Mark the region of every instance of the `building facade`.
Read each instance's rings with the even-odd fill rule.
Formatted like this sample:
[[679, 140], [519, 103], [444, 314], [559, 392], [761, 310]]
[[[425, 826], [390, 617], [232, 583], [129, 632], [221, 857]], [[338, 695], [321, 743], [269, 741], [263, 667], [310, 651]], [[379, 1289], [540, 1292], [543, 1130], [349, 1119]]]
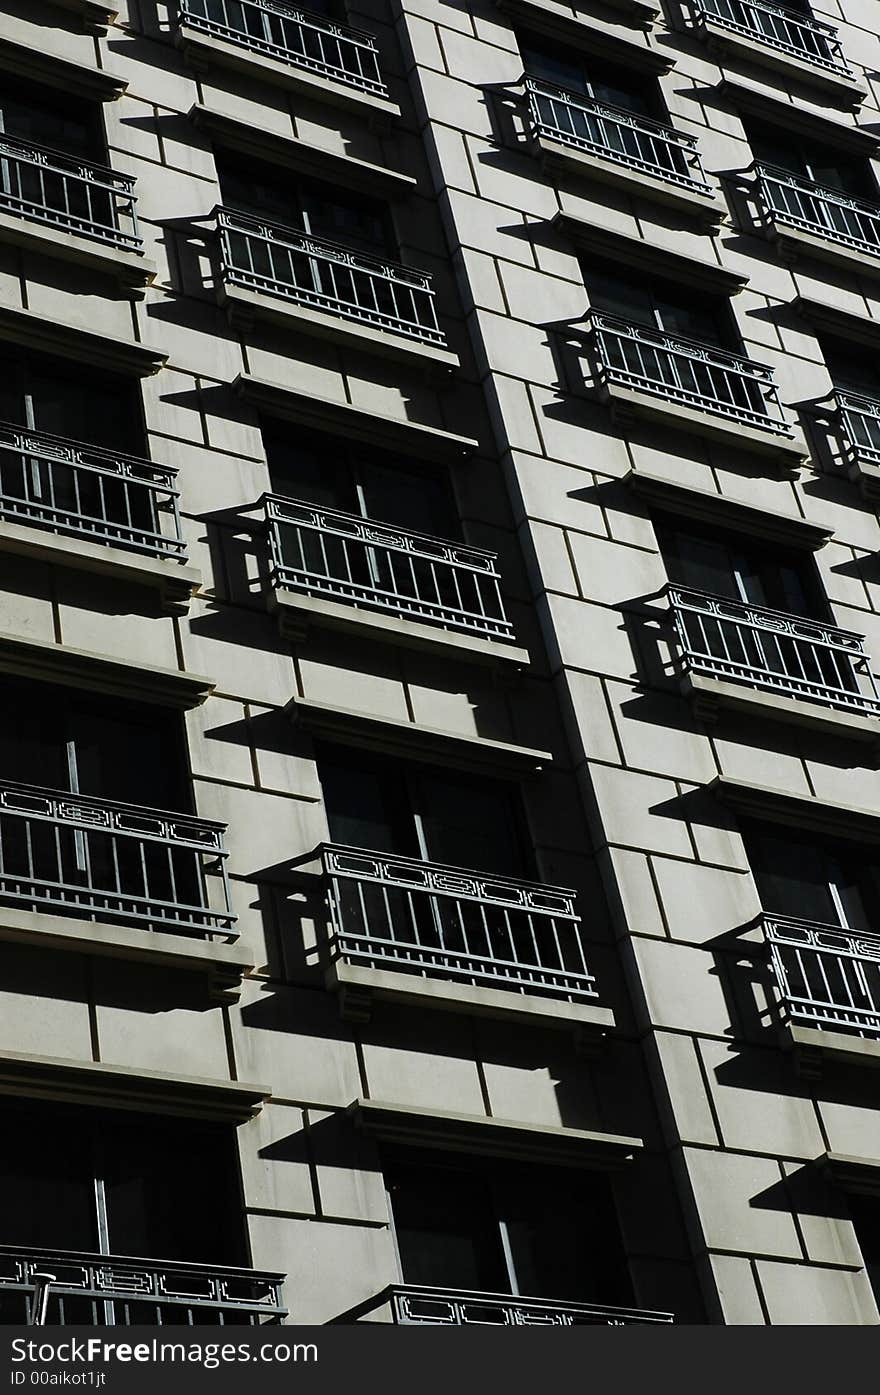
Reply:
[[880, 811], [879, 806], [880, 192], [878, 0], [851, 0], [831, 11], [766, 0], [447, 0], [327, 0], [304, 12], [283, 0], [4, 0], [0, 7], [0, 704], [0, 1090], [6, 1115], [0, 1261], [1, 1320], [93, 1323], [876, 1324], [880, 1319]]

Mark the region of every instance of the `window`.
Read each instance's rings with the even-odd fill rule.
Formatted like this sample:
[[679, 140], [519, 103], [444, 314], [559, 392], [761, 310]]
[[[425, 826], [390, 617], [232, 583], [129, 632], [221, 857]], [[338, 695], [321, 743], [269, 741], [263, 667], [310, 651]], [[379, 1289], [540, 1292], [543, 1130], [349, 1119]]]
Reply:
[[178, 714], [115, 698], [106, 699], [59, 686], [33, 684], [6, 678], [0, 681], [0, 779], [163, 809], [188, 811], [191, 803], [184, 750], [182, 723]]
[[262, 429], [272, 487], [274, 493], [441, 538], [460, 539], [461, 531], [448, 476], [371, 447], [267, 421]]
[[823, 336], [820, 342], [827, 368], [835, 387], [880, 399], [880, 371], [874, 354], [866, 348], [860, 349], [842, 340]]
[[378, 201], [348, 193], [338, 187], [291, 175], [275, 167], [241, 159], [230, 153], [218, 152], [217, 166], [223, 202], [230, 210], [270, 220], [371, 255], [397, 257], [398, 253], [386, 208]]
[[706, 296], [697, 297], [676, 283], [666, 283], [593, 260], [583, 269], [591, 307], [633, 323], [736, 352], [739, 344], [726, 302]]
[[528, 876], [530, 872], [522, 830], [522, 815], [515, 789], [500, 782], [479, 778], [328, 747], [319, 749], [318, 765], [332, 843], [500, 874]]
[[107, 158], [99, 110], [96, 106], [66, 93], [62, 95], [30, 84], [19, 83], [4, 74], [0, 94], [0, 132], [18, 139], [91, 161], [102, 162]]
[[650, 119], [665, 120], [666, 114], [654, 84], [649, 85], [627, 70], [583, 54], [555, 46], [548, 40], [521, 35], [519, 44], [526, 75], [556, 85], [569, 91]]
[[880, 1307], [880, 1197], [852, 1192], [848, 1197], [849, 1208], [865, 1270], [876, 1300]]
[[765, 548], [744, 534], [727, 534], [709, 529], [694, 531], [670, 519], [657, 518], [657, 535], [669, 579], [673, 583], [745, 603], [818, 619], [828, 619], [828, 609], [813, 563], [795, 555], [788, 555], [778, 548]]
[[603, 1174], [537, 1167], [485, 1160], [437, 1156], [429, 1160], [402, 1149], [388, 1156], [385, 1172], [403, 1281], [407, 1284], [613, 1306], [631, 1305], [633, 1298], [610, 1185]]
[[68, 361], [0, 345], [0, 416], [2, 420], [93, 445], [140, 455], [144, 454], [144, 436], [139, 393], [129, 379], [102, 371], [100, 376]]
[[755, 158], [759, 162], [776, 166], [812, 182], [854, 197], [869, 199], [877, 197], [877, 187], [871, 173], [868, 161], [850, 157], [833, 148], [760, 122], [744, 121], [745, 131]]
[[822, 924], [862, 931], [879, 931], [880, 925], [880, 856], [863, 846], [824, 837], [820, 840], [809, 835], [756, 824], [746, 828], [745, 839], [750, 863], [763, 907], [768, 912]]

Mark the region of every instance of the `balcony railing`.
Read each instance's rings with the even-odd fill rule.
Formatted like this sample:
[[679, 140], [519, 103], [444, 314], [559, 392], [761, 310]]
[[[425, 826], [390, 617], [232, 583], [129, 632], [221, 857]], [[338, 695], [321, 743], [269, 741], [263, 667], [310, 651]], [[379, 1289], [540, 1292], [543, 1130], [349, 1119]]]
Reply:
[[790, 439], [793, 431], [783, 418], [771, 368], [728, 351], [637, 324], [594, 309], [589, 315], [597, 356], [600, 381], [606, 384], [635, 390]]
[[880, 698], [861, 636], [825, 623], [674, 585], [668, 591], [683, 664], [691, 672], [813, 701], [834, 708], [872, 717], [880, 713]]
[[535, 134], [579, 150], [595, 154], [629, 169], [658, 178], [683, 188], [710, 196], [711, 190], [704, 176], [695, 138], [646, 117], [570, 91], [527, 75], [525, 85]]
[[842, 389], [836, 389], [835, 394], [837, 401], [846, 445], [856, 462], [880, 467], [880, 399]]
[[0, 1245], [0, 1325], [32, 1324], [44, 1290], [48, 1289], [44, 1323], [51, 1325], [170, 1325], [260, 1325], [280, 1322], [287, 1313], [281, 1302], [282, 1275], [239, 1269]]
[[438, 325], [430, 277], [426, 274], [345, 247], [291, 228], [277, 225], [232, 210], [217, 209], [224, 283], [255, 291], [428, 344], [442, 346], [446, 340]]
[[0, 421], [0, 520], [24, 524], [162, 558], [186, 561], [185, 543], [181, 533], [177, 491], [173, 485], [177, 471], [160, 465]]
[[327, 844], [323, 850], [334, 954], [345, 963], [520, 993], [594, 1002], [598, 999], [594, 976], [588, 971], [573, 891], [370, 851]]
[[120, 249], [138, 252], [143, 248], [137, 225], [134, 178], [22, 140], [0, 133], [0, 209], [32, 221], [43, 223], [70, 233], [96, 240]]
[[709, 23], [728, 30], [736, 35], [768, 45], [794, 58], [825, 69], [840, 77], [851, 77], [852, 73], [847, 63], [835, 28], [815, 19], [811, 15], [776, 4], [769, 0], [690, 0], [691, 10], [696, 24]]
[[321, 15], [279, 0], [179, 0], [180, 19], [193, 28], [295, 67], [302, 68], [362, 92], [385, 98], [389, 95], [380, 74], [376, 40], [371, 34], [334, 23]]
[[672, 1314], [655, 1311], [609, 1307], [500, 1294], [452, 1290], [410, 1285], [392, 1285], [368, 1302], [336, 1319], [340, 1323], [370, 1319], [370, 1315], [382, 1307], [394, 1325], [474, 1325], [515, 1327], [538, 1326], [616, 1325], [672, 1324]]
[[770, 947], [771, 959], [786, 1016], [791, 1022], [812, 1028], [857, 1034], [865, 1038], [880, 1039], [880, 934], [850, 930], [793, 918], [767, 914], [764, 918], [765, 934]]
[[880, 204], [872, 203], [815, 183], [783, 169], [761, 164], [755, 166], [757, 196], [760, 215], [765, 225], [794, 228], [812, 234], [830, 242], [880, 258]]
[[275, 496], [265, 496], [273, 585], [318, 597], [345, 602], [487, 638], [512, 640], [512, 627], [504, 613], [495, 554], [454, 542], [441, 540], [319, 506]]
[[229, 940], [235, 918], [230, 907], [222, 823], [2, 780], [0, 784], [0, 905], [18, 905], [33, 911], [135, 925], [153, 931]]

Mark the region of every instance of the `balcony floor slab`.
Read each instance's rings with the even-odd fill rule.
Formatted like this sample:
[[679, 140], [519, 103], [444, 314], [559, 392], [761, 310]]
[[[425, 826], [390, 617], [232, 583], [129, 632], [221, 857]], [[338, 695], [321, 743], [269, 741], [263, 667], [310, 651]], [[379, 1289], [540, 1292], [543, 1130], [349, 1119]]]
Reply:
[[861, 251], [827, 237], [788, 225], [783, 222], [775, 222], [769, 213], [770, 225], [767, 232], [768, 239], [776, 243], [782, 255], [791, 262], [797, 262], [803, 255], [852, 269], [863, 275], [880, 277], [880, 245], [875, 253]]
[[710, 189], [703, 191], [697, 186], [691, 188], [666, 180], [661, 177], [603, 156], [598, 152], [578, 149], [562, 141], [540, 134], [532, 139], [545, 167], [554, 172], [560, 170], [582, 175], [620, 188], [641, 199], [650, 200], [695, 216], [707, 230], [718, 231], [726, 213]]
[[687, 672], [680, 679], [680, 690], [691, 702], [698, 717], [709, 722], [716, 720], [720, 711], [745, 712], [757, 718], [776, 720], [808, 728], [821, 734], [835, 736], [861, 743], [867, 748], [864, 763], [872, 768], [880, 764], [880, 715], [873, 717], [822, 706], [821, 702], [787, 696], [783, 694], [717, 679], [707, 675]]
[[113, 246], [66, 229], [53, 227], [38, 220], [16, 215], [0, 208], [0, 241], [27, 248], [37, 248], [49, 255], [65, 261], [73, 262], [113, 278], [136, 299], [142, 299], [146, 289], [154, 280], [157, 273], [156, 265], [137, 252]]

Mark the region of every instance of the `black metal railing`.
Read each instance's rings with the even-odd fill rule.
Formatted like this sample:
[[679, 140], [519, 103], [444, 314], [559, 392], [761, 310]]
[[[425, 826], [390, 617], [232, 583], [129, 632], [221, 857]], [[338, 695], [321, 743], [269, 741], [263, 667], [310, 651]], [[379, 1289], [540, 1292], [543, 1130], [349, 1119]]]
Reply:
[[250, 215], [223, 208], [216, 211], [221, 244], [222, 277], [225, 284], [259, 292], [375, 328], [385, 330], [419, 342], [440, 346], [446, 342], [437, 322], [434, 293], [429, 275], [284, 226], [270, 223]]
[[244, 1269], [0, 1245], [0, 1325], [147, 1325], [151, 1326], [240, 1325], [278, 1324], [287, 1315], [281, 1299], [282, 1275]]
[[318, 597], [340, 601], [484, 637], [508, 640], [513, 638], [512, 626], [505, 616], [495, 554], [460, 543], [438, 539], [320, 506], [268, 494], [264, 499], [268, 529], [272, 585]]
[[782, 415], [772, 369], [729, 351], [638, 324], [595, 309], [589, 315], [600, 382], [638, 391], [790, 439], [794, 433]]
[[783, 169], [759, 163], [755, 168], [758, 209], [763, 224], [770, 227], [791, 228], [810, 233], [834, 244], [880, 258], [880, 204], [849, 196], [842, 192], [813, 182]]
[[784, 1013], [791, 1022], [813, 1028], [858, 1034], [864, 1038], [880, 1039], [880, 934], [858, 931], [769, 913], [764, 916], [764, 928]]
[[526, 75], [525, 84], [534, 134], [601, 157], [627, 168], [661, 179], [669, 183], [710, 197], [712, 192], [703, 172], [695, 138], [649, 118]]
[[837, 709], [872, 716], [880, 714], [880, 695], [864, 649], [864, 637], [821, 622], [688, 588], [671, 585], [669, 595], [682, 664], [691, 672], [816, 702]]
[[586, 964], [581, 926], [572, 891], [382, 853], [326, 844], [322, 850], [327, 886], [334, 957], [351, 964], [480, 986], [580, 1001], [598, 999], [595, 981]]
[[836, 388], [835, 395], [838, 406], [845, 447], [855, 462], [880, 466], [880, 397], [872, 397], [845, 389]]
[[180, 20], [203, 33], [240, 45], [254, 52], [309, 71], [370, 95], [387, 98], [387, 88], [380, 74], [377, 44], [374, 36], [366, 32], [337, 24], [321, 15], [280, 0], [179, 0]]
[[817, 66], [844, 78], [852, 76], [835, 28], [799, 10], [793, 10], [767, 0], [689, 0], [692, 16], [698, 27], [708, 23], [779, 50], [791, 57]]
[[158, 557], [186, 561], [186, 549], [181, 530], [175, 472], [169, 467], [0, 421], [0, 520], [28, 525]]
[[337, 1324], [374, 1319], [384, 1310], [381, 1319], [399, 1325], [471, 1325], [521, 1327], [529, 1326], [640, 1325], [672, 1324], [673, 1316], [669, 1313], [516, 1296], [399, 1284], [390, 1286], [372, 1299], [334, 1320]]
[[137, 223], [134, 178], [4, 133], [0, 135], [0, 210], [108, 244], [119, 249], [139, 252], [143, 249]]
[[0, 780], [0, 905], [18, 905], [33, 911], [135, 925], [149, 930], [203, 937], [234, 938], [225, 859], [224, 824], [83, 795]]

